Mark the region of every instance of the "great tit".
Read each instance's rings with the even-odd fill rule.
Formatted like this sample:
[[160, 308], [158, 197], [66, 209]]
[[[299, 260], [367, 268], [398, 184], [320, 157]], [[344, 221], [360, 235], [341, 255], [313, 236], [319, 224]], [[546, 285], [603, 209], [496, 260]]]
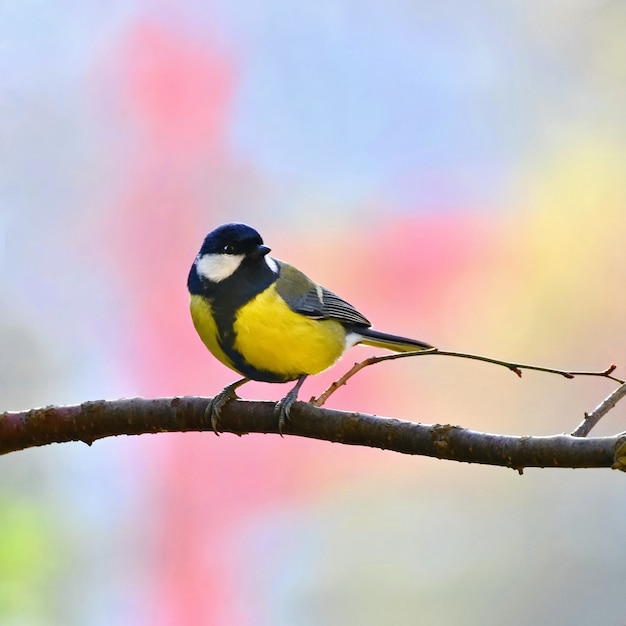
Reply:
[[206, 236], [189, 272], [190, 311], [194, 326], [203, 343], [218, 360], [244, 377], [224, 388], [214, 399], [208, 410], [213, 428], [217, 433], [217, 422], [223, 404], [236, 397], [235, 389], [250, 380], [279, 383], [297, 380], [297, 384], [276, 406], [280, 433], [302, 384], [307, 376], [319, 373], [333, 365], [347, 349], [359, 343], [400, 352], [433, 349], [428, 343], [373, 330], [369, 321], [351, 305], [332, 292], [314, 282], [293, 266], [269, 256], [270, 248], [266, 246], [258, 232], [249, 226], [241, 223], [229, 223], [220, 226]]

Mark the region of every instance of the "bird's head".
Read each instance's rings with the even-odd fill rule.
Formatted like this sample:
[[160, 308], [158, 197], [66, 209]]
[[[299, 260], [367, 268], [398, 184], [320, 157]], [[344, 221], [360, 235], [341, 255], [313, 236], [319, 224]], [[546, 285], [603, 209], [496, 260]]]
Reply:
[[195, 270], [198, 277], [212, 283], [219, 283], [232, 276], [244, 262], [264, 262], [273, 272], [277, 271], [276, 261], [267, 256], [271, 249], [264, 245], [260, 234], [250, 226], [240, 223], [229, 223], [220, 226], [208, 234], [205, 238], [192, 268], [192, 274]]

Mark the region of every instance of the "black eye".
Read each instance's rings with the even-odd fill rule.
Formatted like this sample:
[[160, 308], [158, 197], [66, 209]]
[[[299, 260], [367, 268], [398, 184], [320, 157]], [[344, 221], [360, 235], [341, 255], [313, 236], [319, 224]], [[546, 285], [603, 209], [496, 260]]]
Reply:
[[234, 254], [235, 252], [235, 248], [234, 246], [230, 244], [227, 244], [223, 246], [222, 251], [223, 253], [228, 254]]

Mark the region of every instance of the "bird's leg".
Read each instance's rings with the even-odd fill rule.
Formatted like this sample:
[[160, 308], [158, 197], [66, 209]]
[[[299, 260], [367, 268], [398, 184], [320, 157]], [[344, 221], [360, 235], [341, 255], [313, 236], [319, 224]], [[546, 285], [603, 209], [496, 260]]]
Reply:
[[299, 391], [303, 383], [308, 376], [304, 374], [299, 377], [297, 382], [293, 389], [290, 390], [288, 394], [275, 405], [274, 413], [278, 418], [278, 427], [279, 433], [282, 437], [285, 423], [289, 418], [289, 414], [292, 406], [295, 402]]
[[251, 379], [243, 378], [227, 386], [220, 392], [216, 394], [205, 410], [205, 418], [210, 418], [210, 421], [212, 428], [216, 435], [219, 435], [218, 428], [218, 422], [223, 406], [229, 401], [237, 398], [236, 389]]

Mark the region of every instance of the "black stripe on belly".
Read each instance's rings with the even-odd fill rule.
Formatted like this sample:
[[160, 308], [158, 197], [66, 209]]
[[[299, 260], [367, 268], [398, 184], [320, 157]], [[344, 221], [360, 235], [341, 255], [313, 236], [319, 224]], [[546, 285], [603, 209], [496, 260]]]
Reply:
[[194, 265], [191, 271], [188, 282], [190, 292], [202, 295], [210, 302], [211, 307], [218, 331], [218, 341], [221, 348], [231, 361], [234, 367], [244, 376], [253, 380], [265, 382], [286, 382], [296, 378], [280, 376], [264, 370], [259, 370], [248, 363], [242, 354], [234, 349], [235, 339], [234, 322], [239, 309], [274, 283], [278, 277], [270, 269], [264, 259], [260, 258], [245, 259], [231, 277], [217, 283], [209, 281], [198, 275]]

